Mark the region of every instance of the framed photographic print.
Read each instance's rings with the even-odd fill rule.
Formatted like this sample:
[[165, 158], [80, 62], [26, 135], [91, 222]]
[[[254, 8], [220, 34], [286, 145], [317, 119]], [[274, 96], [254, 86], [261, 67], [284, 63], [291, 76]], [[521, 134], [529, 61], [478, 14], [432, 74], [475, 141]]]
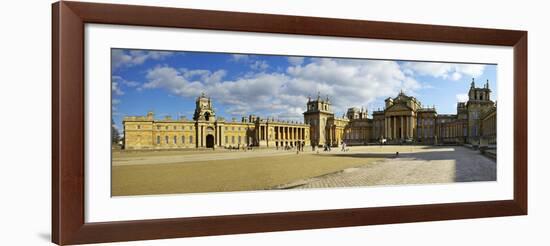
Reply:
[[53, 4], [52, 67], [52, 229], [53, 241], [59, 245], [367, 225], [519, 215], [527, 215], [527, 31], [520, 31], [230, 12], [61, 1]]

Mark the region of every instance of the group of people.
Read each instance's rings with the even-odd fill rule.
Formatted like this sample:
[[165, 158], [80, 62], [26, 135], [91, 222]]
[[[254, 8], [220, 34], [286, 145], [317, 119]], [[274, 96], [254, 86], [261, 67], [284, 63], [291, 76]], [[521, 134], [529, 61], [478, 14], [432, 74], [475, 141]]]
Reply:
[[[333, 149], [330, 148], [332, 147], [330, 143], [325, 143], [323, 146], [323, 151], [325, 152], [329, 152]], [[341, 151], [344, 152], [350, 151], [349, 150], [349, 148], [347, 148], [347, 144], [343, 141], [340, 142], [341, 147]], [[312, 145], [312, 151], [315, 151], [316, 147], [315, 145]]]
[[[280, 147], [283, 150], [292, 150], [296, 149], [297, 153], [302, 152], [304, 151], [305, 143], [303, 142], [295, 145], [275, 146], [278, 151]], [[244, 151], [253, 149], [253, 147], [248, 145], [240, 145], [240, 144], [236, 146], [227, 146], [224, 148], [231, 150], [244, 150]], [[323, 151], [326, 152], [330, 152], [332, 147], [329, 143], [325, 143], [323, 146]], [[342, 152], [346, 152], [350, 150], [347, 148], [347, 144], [343, 141], [340, 142]], [[314, 145], [311, 145], [312, 149], [312, 151], [316, 151], [316, 145], [312, 144]]]
[[239, 145], [234, 146], [230, 145], [223, 148], [230, 150], [230, 151], [233, 150], [242, 150], [246, 151], [249, 150], [253, 150], [253, 147], [252, 146], [247, 144], [245, 145], [237, 144]]
[[[292, 146], [290, 145], [281, 146], [281, 149], [284, 150], [291, 150], [295, 149], [299, 152], [302, 151], [303, 153], [304, 149], [305, 143], [301, 142], [303, 143], [297, 143], [297, 144]], [[277, 144], [276, 149], [279, 150], [279, 146]]]

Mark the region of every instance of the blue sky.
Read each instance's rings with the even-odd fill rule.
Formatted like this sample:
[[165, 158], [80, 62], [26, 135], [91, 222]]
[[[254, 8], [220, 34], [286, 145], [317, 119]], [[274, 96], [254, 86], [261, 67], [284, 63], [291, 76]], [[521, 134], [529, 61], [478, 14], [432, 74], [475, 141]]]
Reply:
[[119, 128], [124, 116], [144, 115], [149, 111], [154, 111], [157, 119], [168, 115], [176, 118], [180, 116], [192, 117], [195, 99], [203, 92], [212, 98], [217, 116], [229, 119], [254, 114], [282, 119], [303, 121], [302, 114], [309, 96], [316, 97], [319, 92], [324, 99], [327, 95], [332, 103], [336, 115], [341, 116], [348, 107], [365, 107], [370, 112], [383, 108], [385, 98], [396, 96], [401, 90], [407, 94], [416, 97], [425, 106], [435, 105], [439, 114], [456, 113], [456, 102], [465, 100], [472, 78], [476, 80], [476, 86], [482, 86], [488, 79], [492, 94], [492, 99], [496, 101], [496, 65], [379, 60], [266, 55], [255, 55], [197, 52], [183, 52], [112, 49], [112, 96], [113, 118]]

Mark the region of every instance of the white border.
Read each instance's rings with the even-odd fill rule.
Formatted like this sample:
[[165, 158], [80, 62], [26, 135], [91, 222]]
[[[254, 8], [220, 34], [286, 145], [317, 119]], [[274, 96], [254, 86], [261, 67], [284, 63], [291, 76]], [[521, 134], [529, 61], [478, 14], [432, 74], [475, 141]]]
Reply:
[[[449, 44], [421, 42], [390, 41], [344, 38], [199, 30], [86, 24], [85, 33], [86, 134], [85, 139], [85, 222], [95, 222], [220, 215], [367, 207], [440, 203], [513, 199], [513, 109], [513, 53], [511, 47]], [[461, 62], [497, 63], [498, 109], [498, 154], [497, 182], [460, 183], [433, 185], [386, 186], [353, 188], [317, 189], [294, 191], [264, 191], [124, 197], [110, 197], [110, 89], [110, 47], [169, 50], [206, 51], [239, 53], [279, 54], [290, 55], [392, 59]]]

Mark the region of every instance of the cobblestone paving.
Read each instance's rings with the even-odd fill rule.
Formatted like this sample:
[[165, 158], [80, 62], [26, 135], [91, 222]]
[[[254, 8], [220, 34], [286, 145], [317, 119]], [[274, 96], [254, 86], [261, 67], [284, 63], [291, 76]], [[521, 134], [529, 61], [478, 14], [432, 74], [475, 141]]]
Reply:
[[[496, 181], [496, 162], [482, 155], [475, 151], [462, 147], [431, 147], [427, 149], [422, 149], [409, 151], [404, 146], [398, 157], [389, 158], [381, 161], [358, 167], [346, 169], [339, 172], [305, 180], [301, 180], [277, 187], [278, 188], [322, 188], [379, 185], [418, 184], [435, 183], [464, 182], [473, 181]], [[362, 151], [356, 151], [346, 155], [351, 155], [361, 158], [367, 155], [371, 152], [368, 148], [363, 148]]]

